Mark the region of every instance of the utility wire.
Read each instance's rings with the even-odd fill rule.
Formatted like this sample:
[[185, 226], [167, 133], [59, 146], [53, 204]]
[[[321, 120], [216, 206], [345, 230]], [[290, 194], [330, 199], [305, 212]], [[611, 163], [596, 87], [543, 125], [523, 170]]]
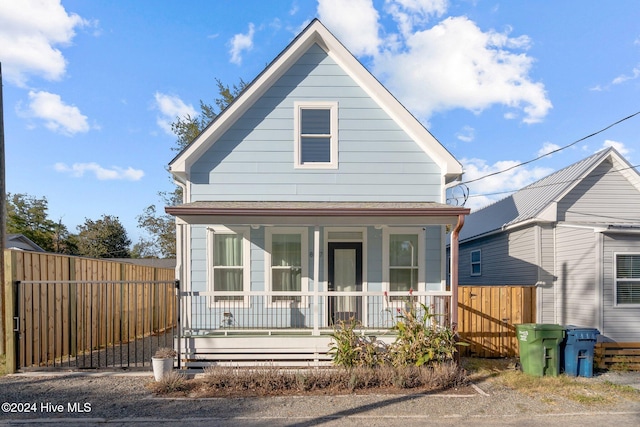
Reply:
[[468, 184], [474, 182], [493, 176], [500, 174], [536, 161], [542, 158], [563, 150], [568, 148], [578, 143], [601, 133], [635, 116], [640, 115], [640, 111], [632, 114], [609, 125], [604, 128], [592, 133], [573, 142], [567, 145], [554, 150], [537, 157], [531, 160], [520, 163], [503, 170], [488, 174], [484, 176], [470, 180], [462, 182], [458, 185]]
[[[463, 197], [465, 204], [468, 198], [476, 197], [489, 196], [513, 193], [526, 189], [534, 189], [570, 183], [577, 182], [583, 179], [582, 177], [574, 179], [560, 182], [554, 182], [554, 183], [534, 185], [535, 183], [521, 189], [504, 191], [480, 194], [474, 194], [472, 195], [468, 194], [468, 188], [466, 192], [463, 190]], [[639, 165], [635, 165], [598, 174], [592, 174], [589, 176], [599, 177], [614, 173], [632, 169], [640, 168], [640, 163]], [[453, 196], [448, 199], [457, 201], [460, 197], [453, 197]]]

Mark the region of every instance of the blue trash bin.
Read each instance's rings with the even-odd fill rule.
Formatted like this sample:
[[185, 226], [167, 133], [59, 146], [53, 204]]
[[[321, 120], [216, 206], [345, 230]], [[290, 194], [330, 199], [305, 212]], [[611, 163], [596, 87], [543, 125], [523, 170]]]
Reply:
[[566, 338], [564, 344], [564, 353], [563, 351], [564, 361], [563, 366], [565, 374], [572, 376], [593, 377], [594, 354], [594, 350], [599, 332], [597, 329], [589, 328], [583, 328], [571, 325], [565, 326]]

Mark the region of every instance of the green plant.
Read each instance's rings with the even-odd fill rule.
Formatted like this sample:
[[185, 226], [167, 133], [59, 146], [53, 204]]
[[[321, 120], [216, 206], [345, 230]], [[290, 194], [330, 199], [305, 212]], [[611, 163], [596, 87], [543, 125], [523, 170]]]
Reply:
[[441, 362], [452, 360], [457, 350], [456, 346], [465, 344], [456, 342], [455, 333], [449, 328], [438, 326], [435, 321], [435, 314], [430, 313], [429, 309], [425, 304], [416, 303], [415, 299], [410, 298], [405, 305], [405, 309], [401, 310], [398, 320], [393, 328], [396, 332], [397, 338], [389, 348], [389, 358], [395, 367], [410, 365], [420, 366], [434, 362]]
[[334, 331], [331, 336], [332, 338], [331, 347], [329, 353], [333, 355], [333, 363], [339, 366], [348, 368], [361, 367], [374, 367], [387, 363], [387, 347], [385, 343], [376, 339], [376, 337], [370, 337], [356, 333], [354, 329], [358, 326], [358, 322], [354, 319], [350, 319], [349, 323], [342, 321], [337, 322], [334, 326]]

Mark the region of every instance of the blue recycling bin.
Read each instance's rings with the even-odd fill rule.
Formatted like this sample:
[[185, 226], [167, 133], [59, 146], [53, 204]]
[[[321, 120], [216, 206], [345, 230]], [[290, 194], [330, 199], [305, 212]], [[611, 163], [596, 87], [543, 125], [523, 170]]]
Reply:
[[597, 329], [589, 328], [583, 328], [571, 325], [565, 326], [565, 335], [564, 350], [563, 354], [564, 358], [563, 368], [566, 375], [572, 376], [593, 377], [594, 354], [594, 350], [599, 332]]

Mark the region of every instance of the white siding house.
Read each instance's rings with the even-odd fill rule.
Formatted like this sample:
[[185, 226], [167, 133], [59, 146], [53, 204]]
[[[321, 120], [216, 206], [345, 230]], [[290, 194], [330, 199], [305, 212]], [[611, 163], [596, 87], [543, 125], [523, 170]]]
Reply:
[[[537, 322], [596, 328], [601, 332], [603, 340], [622, 342], [640, 342], [640, 174], [614, 148], [608, 148], [565, 168], [524, 188], [504, 199], [470, 214], [460, 235], [459, 283], [473, 285], [537, 285]], [[480, 274], [472, 274], [470, 265], [473, 252], [481, 252]]]
[[181, 334], [179, 342], [182, 358], [192, 364], [272, 360], [290, 364], [326, 361], [330, 331], [336, 321], [354, 318], [365, 331], [385, 331], [394, 324], [395, 311], [410, 292], [440, 315], [441, 322], [454, 322], [457, 312], [446, 285], [445, 250], [448, 225], [454, 242], [467, 209], [445, 205], [445, 188], [460, 179], [462, 166], [343, 46], [318, 20], [314, 20], [204, 131], [169, 164], [174, 179], [184, 190], [184, 204], [166, 208], [177, 220], [178, 274], [181, 284]]

